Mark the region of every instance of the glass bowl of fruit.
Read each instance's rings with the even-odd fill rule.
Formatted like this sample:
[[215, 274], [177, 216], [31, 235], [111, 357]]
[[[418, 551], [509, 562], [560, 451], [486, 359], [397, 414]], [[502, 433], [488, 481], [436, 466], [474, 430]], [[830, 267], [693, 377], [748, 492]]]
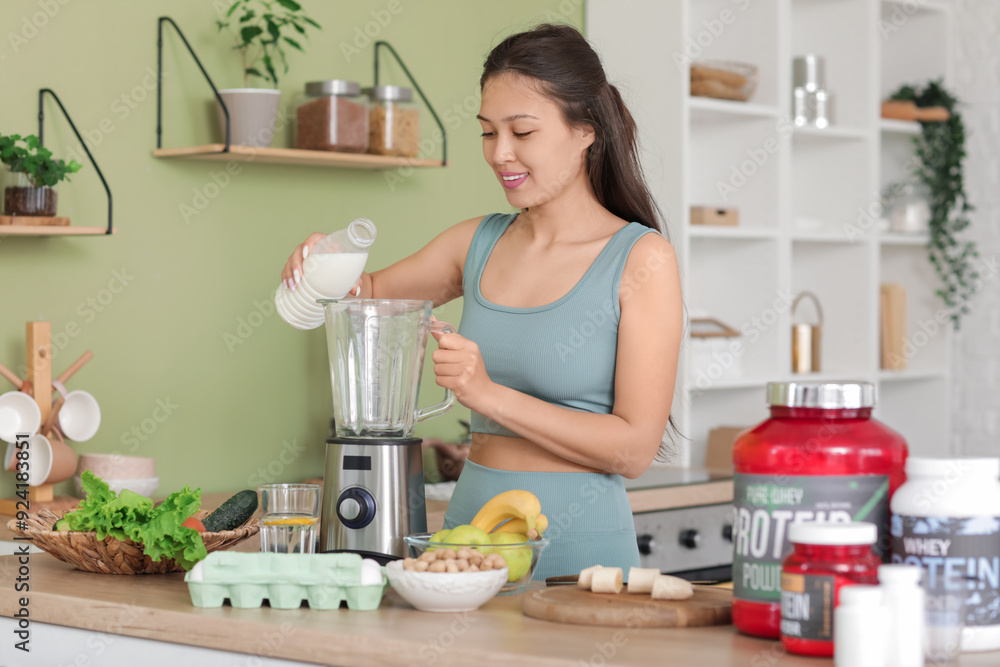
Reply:
[[[496, 594], [503, 595], [521, 593], [531, 580], [542, 552], [550, 542], [545, 538], [533, 540], [522, 534], [497, 530], [489, 533], [470, 525], [463, 525], [450, 530], [406, 536], [404, 540], [408, 544], [413, 560], [412, 567], [428, 571], [440, 570], [442, 566], [434, 563], [444, 562], [445, 572], [465, 566], [467, 570], [475, 566], [474, 573], [507, 567], [507, 578]], [[448, 560], [456, 561], [455, 567], [449, 567]], [[428, 565], [421, 565], [421, 561]]]

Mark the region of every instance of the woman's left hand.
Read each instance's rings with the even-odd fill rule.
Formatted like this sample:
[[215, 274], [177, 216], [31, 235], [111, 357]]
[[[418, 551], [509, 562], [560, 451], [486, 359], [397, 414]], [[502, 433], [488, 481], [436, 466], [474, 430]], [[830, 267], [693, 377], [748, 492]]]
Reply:
[[432, 332], [440, 348], [432, 354], [437, 385], [453, 391], [457, 399], [463, 406], [474, 409], [477, 402], [481, 401], [493, 385], [486, 370], [478, 345], [474, 342], [456, 333], [444, 333]]

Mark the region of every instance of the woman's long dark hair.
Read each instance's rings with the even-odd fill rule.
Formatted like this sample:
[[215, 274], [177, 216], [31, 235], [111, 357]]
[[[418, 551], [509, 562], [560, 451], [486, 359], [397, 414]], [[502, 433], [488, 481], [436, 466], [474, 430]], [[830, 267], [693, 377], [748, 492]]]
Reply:
[[635, 221], [666, 234], [660, 213], [643, 177], [638, 157], [636, 124], [616, 87], [608, 82], [599, 57], [589, 43], [576, 28], [566, 25], [542, 24], [531, 30], [510, 36], [494, 48], [486, 59], [480, 83], [481, 89], [492, 77], [505, 73], [514, 73], [538, 80], [544, 93], [559, 105], [566, 121], [572, 127], [586, 125], [594, 128], [596, 137], [587, 154], [586, 168], [592, 188], [600, 204], [615, 215], [627, 221]]

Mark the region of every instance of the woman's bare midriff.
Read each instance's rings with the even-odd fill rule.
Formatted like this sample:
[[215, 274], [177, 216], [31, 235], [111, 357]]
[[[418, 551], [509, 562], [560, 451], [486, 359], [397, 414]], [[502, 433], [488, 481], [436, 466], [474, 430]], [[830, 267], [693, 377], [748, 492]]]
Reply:
[[592, 472], [603, 473], [604, 471], [572, 462], [557, 456], [532, 442], [523, 438], [481, 433], [473, 433], [471, 446], [468, 460], [486, 467], [503, 470], [542, 472]]

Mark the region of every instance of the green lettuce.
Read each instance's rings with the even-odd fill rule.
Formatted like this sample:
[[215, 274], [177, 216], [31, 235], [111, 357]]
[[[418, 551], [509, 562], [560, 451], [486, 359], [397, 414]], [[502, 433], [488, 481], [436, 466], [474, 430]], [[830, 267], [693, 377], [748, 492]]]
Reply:
[[184, 521], [195, 513], [200, 507], [200, 489], [192, 491], [186, 486], [179, 491], [173, 493], [164, 501], [153, 509], [147, 521], [135, 525], [130, 534], [131, 540], [144, 544], [144, 551], [154, 562], [165, 556], [174, 560], [186, 570], [190, 570], [197, 562], [207, 557], [207, 552], [199, 532], [181, 525]]
[[109, 535], [120, 540], [130, 539], [143, 545], [144, 552], [156, 563], [163, 557], [172, 558], [186, 570], [208, 555], [199, 531], [180, 525], [200, 508], [201, 489], [191, 490], [186, 486], [155, 507], [151, 499], [126, 489], [116, 495], [102, 479], [87, 470], [81, 476], [81, 484], [86, 496], [77, 508], [64, 516], [60, 523], [60, 529], [78, 531], [95, 531], [99, 540]]

